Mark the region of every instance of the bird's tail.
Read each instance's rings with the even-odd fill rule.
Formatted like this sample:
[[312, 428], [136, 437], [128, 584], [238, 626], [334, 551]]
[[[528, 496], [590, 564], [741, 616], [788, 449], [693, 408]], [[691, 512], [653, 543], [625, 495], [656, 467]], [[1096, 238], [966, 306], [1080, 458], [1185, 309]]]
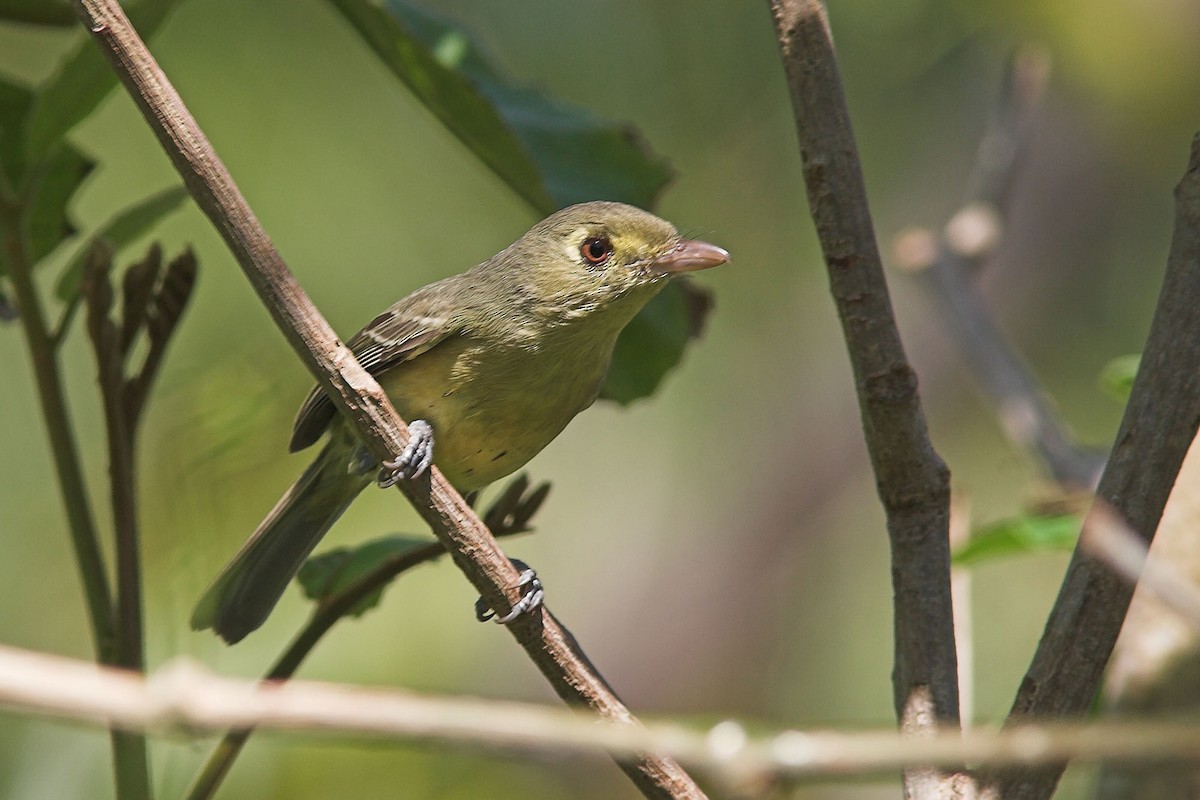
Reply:
[[339, 436], [336, 429], [322, 452], [284, 495], [239, 551], [224, 568], [204, 594], [194, 610], [190, 625], [196, 630], [211, 628], [230, 644], [236, 643], [262, 624], [317, 543], [353, 500], [372, 481], [369, 474], [351, 467], [354, 445], [351, 438]]

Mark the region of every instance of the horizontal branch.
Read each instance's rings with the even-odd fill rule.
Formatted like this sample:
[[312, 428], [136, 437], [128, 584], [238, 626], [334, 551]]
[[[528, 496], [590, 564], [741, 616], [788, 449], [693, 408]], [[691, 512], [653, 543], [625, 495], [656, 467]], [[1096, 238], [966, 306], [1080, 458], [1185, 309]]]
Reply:
[[1037, 765], [1071, 759], [1133, 761], [1194, 758], [1200, 750], [1200, 723], [1137, 721], [1115, 723], [1026, 725], [997, 730], [945, 731], [926, 737], [903, 736], [892, 730], [852, 733], [786, 731], [750, 736], [739, 723], [727, 721], [703, 730], [663, 721], [640, 727], [601, 722], [576, 712], [521, 703], [469, 700], [319, 682], [264, 683], [216, 676], [194, 662], [177, 659], [150, 676], [86, 662], [0, 646], [0, 707], [22, 713], [191, 737], [232, 729], [254, 728], [327, 737], [344, 736], [447, 743], [535, 755], [607, 752], [619, 758], [648, 750], [673, 757], [712, 776], [732, 791], [750, 791], [779, 781], [802, 778], [886, 774], [908, 766], [951, 766], [965, 762], [991, 766]]

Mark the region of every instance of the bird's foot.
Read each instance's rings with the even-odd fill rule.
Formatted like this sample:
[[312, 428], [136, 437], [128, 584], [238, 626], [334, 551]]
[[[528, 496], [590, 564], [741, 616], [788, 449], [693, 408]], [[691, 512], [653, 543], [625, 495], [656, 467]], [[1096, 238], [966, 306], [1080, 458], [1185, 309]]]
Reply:
[[485, 622], [490, 619], [499, 624], [507, 624], [519, 616], [533, 611], [543, 604], [545, 593], [544, 588], [535, 571], [522, 561], [512, 558], [512, 563], [521, 571], [517, 585], [521, 590], [521, 597], [508, 613], [502, 616], [497, 616], [482, 596], [477, 600], [475, 606], [476, 617], [479, 622]]
[[377, 484], [382, 488], [390, 488], [401, 480], [409, 480], [417, 478], [426, 472], [433, 463], [433, 429], [427, 421], [417, 419], [408, 424], [410, 437], [408, 443], [398, 457], [392, 460], [382, 462], [377, 479]]

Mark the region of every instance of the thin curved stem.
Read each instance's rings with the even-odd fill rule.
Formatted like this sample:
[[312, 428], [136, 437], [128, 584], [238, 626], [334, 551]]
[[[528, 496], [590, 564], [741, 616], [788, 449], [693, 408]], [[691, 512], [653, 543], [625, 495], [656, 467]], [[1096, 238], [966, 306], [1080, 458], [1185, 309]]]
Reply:
[[45, 323], [45, 316], [31, 273], [32, 269], [19, 208], [6, 201], [0, 201], [0, 233], [3, 237], [4, 253], [32, 363], [42, 414], [51, 448], [60, 491], [83, 588], [97, 657], [103, 663], [114, 664], [115, 642], [112, 594], [83, 476], [78, 448], [67, 409], [65, 392], [54, 343]]

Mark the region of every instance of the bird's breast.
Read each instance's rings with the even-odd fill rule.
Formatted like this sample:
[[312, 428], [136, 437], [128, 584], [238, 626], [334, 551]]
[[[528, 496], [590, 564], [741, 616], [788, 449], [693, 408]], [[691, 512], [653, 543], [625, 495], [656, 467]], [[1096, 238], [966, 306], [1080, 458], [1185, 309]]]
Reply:
[[616, 337], [575, 337], [559, 333], [555, 336], [510, 335], [501, 343], [468, 336], [454, 336], [379, 377], [382, 385], [405, 420], [424, 419], [433, 426], [435, 463], [461, 492], [479, 488], [521, 468], [563, 430], [572, 418], [595, 400], [607, 369]]

